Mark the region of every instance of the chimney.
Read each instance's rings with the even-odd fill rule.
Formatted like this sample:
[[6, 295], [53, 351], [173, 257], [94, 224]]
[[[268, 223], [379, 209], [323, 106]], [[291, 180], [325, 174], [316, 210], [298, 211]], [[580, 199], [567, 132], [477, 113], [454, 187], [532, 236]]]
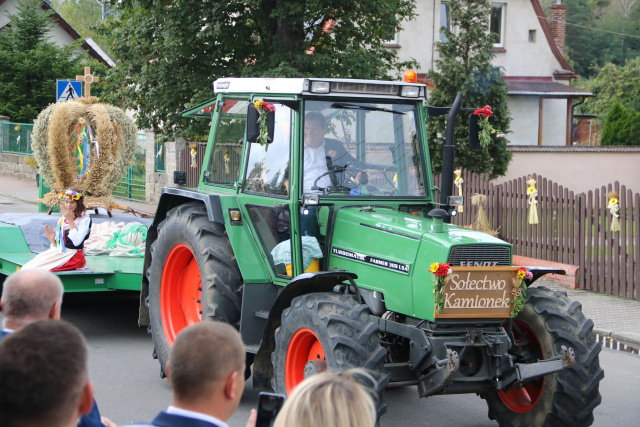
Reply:
[[551, 8], [551, 16], [549, 24], [552, 36], [554, 41], [560, 52], [564, 55], [565, 51], [566, 18], [567, 5], [559, 4], [561, 0], [558, 0], [558, 4], [552, 5]]

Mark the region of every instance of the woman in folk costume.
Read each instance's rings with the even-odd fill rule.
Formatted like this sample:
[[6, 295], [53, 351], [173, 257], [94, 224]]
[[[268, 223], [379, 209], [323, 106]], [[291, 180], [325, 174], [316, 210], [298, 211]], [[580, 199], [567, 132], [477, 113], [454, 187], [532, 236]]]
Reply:
[[86, 208], [84, 204], [84, 195], [73, 187], [60, 194], [61, 203], [60, 207], [61, 217], [55, 229], [49, 225], [44, 226], [44, 232], [51, 244], [51, 248], [39, 254], [33, 259], [24, 265], [22, 269], [42, 268], [52, 271], [63, 271], [83, 268], [86, 264], [83, 248], [85, 240], [89, 237], [91, 226], [91, 218], [86, 212]]

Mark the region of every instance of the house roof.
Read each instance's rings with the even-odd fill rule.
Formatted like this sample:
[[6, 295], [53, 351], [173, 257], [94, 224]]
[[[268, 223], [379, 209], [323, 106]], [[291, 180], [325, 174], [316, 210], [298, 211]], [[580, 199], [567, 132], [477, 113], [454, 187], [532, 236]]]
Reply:
[[[109, 57], [92, 39], [88, 38], [82, 42], [81, 46], [87, 53], [91, 57], [98, 60], [111, 68], [116, 65]], [[41, 8], [47, 11], [52, 10], [51, 18], [75, 41], [83, 38], [66, 20], [64, 20], [47, 2], [43, 1], [41, 3]], [[5, 0], [0, 0], [0, 6], [7, 1]]]
[[554, 73], [554, 77], [557, 79], [569, 80], [577, 77], [574, 72], [574, 71], [562, 53], [557, 46], [553, 38], [548, 22], [547, 18], [539, 1], [540, 0], [530, 0], [533, 7], [547, 41], [552, 52], [562, 68]]
[[541, 79], [537, 81], [525, 80], [520, 80], [506, 79], [507, 81], [509, 95], [527, 96], [542, 96], [546, 98], [590, 97], [595, 95], [588, 91], [560, 83]]

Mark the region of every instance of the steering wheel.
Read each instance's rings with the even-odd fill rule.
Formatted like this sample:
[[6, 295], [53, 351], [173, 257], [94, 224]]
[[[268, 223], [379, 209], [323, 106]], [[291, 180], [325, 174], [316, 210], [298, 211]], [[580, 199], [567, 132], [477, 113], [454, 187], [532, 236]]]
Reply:
[[330, 193], [335, 192], [345, 193], [349, 193], [351, 189], [344, 185], [344, 181], [336, 185], [332, 185], [326, 188], [322, 187], [318, 187], [317, 182], [322, 178], [330, 174], [332, 183], [334, 182], [338, 182], [337, 172], [345, 172], [348, 167], [346, 166], [333, 166], [328, 169], [328, 171], [323, 173], [316, 178], [312, 187], [310, 188], [313, 190], [320, 190], [324, 192]]

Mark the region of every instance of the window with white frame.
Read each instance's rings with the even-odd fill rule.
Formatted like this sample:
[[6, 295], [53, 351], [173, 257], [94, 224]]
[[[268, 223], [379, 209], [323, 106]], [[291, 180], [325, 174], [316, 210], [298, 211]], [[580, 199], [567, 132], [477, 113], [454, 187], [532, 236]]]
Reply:
[[491, 4], [490, 27], [490, 32], [498, 35], [498, 41], [494, 43], [494, 47], [504, 47], [505, 20], [506, 4]]
[[397, 45], [398, 43], [398, 30], [395, 31], [393, 35], [393, 38], [389, 40], [385, 40], [384, 43], [386, 45]]
[[446, 42], [449, 40], [445, 34], [443, 27], [449, 29], [450, 31], [452, 30], [451, 26], [450, 13], [450, 5], [444, 1], [440, 5], [440, 36], [439, 40], [442, 42]]

